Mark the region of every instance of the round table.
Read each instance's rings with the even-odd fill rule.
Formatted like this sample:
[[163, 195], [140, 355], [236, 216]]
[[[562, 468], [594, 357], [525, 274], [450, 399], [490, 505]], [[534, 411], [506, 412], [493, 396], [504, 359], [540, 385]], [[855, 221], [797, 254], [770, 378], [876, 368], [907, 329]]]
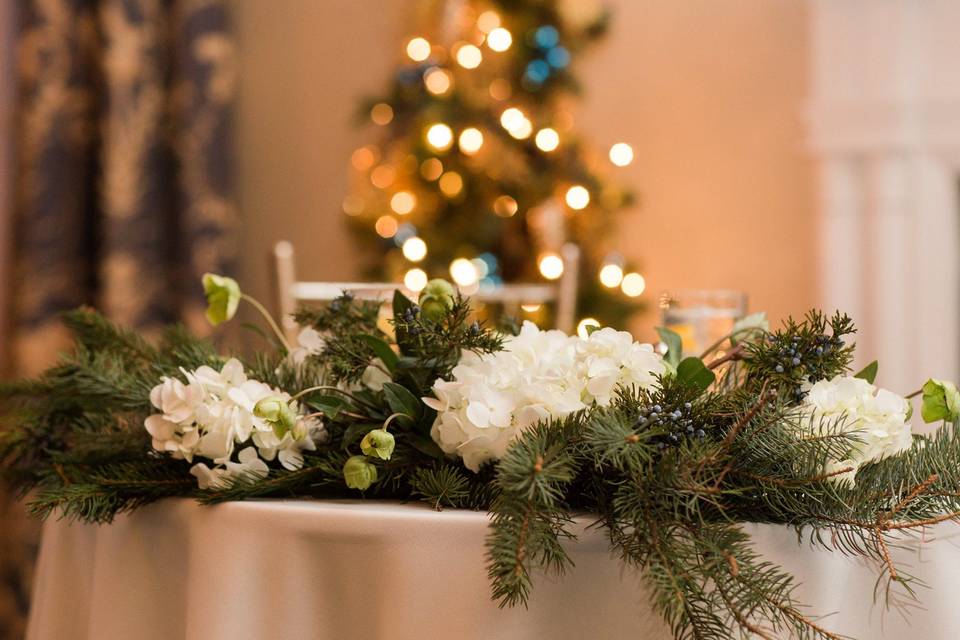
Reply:
[[[117, 518], [112, 525], [96, 526], [49, 520], [44, 529], [27, 640], [236, 640], [281, 638], [285, 640], [528, 639], [621, 638], [667, 640], [671, 635], [648, 604], [639, 578], [611, 557], [602, 531], [579, 518], [574, 529], [581, 539], [569, 547], [576, 566], [564, 579], [536, 578], [529, 608], [500, 609], [492, 602], [483, 558], [488, 519], [486, 513], [452, 510], [436, 512], [423, 505], [352, 501], [256, 501], [201, 507], [188, 500], [168, 500]], [[907, 564], [933, 588], [919, 590], [926, 610], [913, 611], [908, 621], [872, 602], [876, 573], [859, 559], [799, 545], [793, 531], [773, 525], [748, 525], [761, 554], [793, 571], [802, 584], [797, 595], [815, 614], [837, 613], [821, 621], [826, 628], [863, 639], [915, 637], [927, 640], [951, 640], [960, 636], [960, 622], [955, 587], [960, 581], [960, 551], [950, 539], [959, 531], [953, 524], [936, 528], [937, 542], [895, 550], [899, 562]]]

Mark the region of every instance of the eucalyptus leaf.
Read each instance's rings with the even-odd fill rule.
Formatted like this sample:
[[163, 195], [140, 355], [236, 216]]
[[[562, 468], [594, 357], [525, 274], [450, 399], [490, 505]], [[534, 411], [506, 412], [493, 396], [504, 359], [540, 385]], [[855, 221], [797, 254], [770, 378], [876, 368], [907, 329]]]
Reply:
[[667, 351], [663, 359], [674, 368], [678, 366], [682, 357], [682, 339], [679, 334], [665, 327], [657, 327], [656, 330], [659, 335], [662, 342], [667, 345]]
[[677, 366], [677, 381], [682, 384], [697, 389], [699, 393], [706, 391], [715, 380], [717, 376], [709, 369], [708, 369], [701, 359], [696, 357], [688, 357], [680, 362]]
[[878, 372], [878, 361], [874, 360], [860, 371], [853, 376], [856, 378], [862, 379], [872, 384], [874, 383]]
[[376, 355], [384, 364], [391, 373], [395, 371], [399, 357], [393, 350], [387, 342], [375, 336], [367, 334], [358, 336], [371, 347]]
[[383, 386], [384, 395], [390, 408], [393, 413], [399, 413], [409, 417], [412, 422], [416, 423], [423, 416], [423, 407], [422, 402], [405, 387], [401, 385], [390, 382], [385, 382]]
[[430, 438], [425, 436], [409, 434], [402, 437], [418, 451], [424, 454], [437, 459], [443, 459], [445, 455], [438, 445]]

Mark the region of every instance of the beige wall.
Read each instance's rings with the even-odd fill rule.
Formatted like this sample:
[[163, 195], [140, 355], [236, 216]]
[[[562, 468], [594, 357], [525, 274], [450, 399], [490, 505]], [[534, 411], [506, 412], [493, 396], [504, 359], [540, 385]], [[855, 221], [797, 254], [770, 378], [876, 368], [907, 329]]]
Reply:
[[[641, 192], [640, 205], [623, 217], [620, 238], [624, 252], [642, 261], [650, 301], [666, 288], [733, 287], [749, 291], [753, 307], [766, 309], [775, 317], [801, 313], [815, 302], [812, 183], [801, 117], [806, 88], [807, 18], [804, 0], [614, 0], [615, 18], [610, 37], [578, 63], [586, 89], [578, 123], [602, 146], [624, 139], [635, 147], [636, 162], [620, 173]], [[245, 219], [245, 280], [263, 293], [268, 281], [262, 266], [271, 241], [283, 237], [294, 239], [300, 251], [299, 268], [311, 278], [349, 277], [353, 264], [338, 206], [346, 189], [349, 152], [365, 138], [349, 121], [358, 95], [381, 88], [399, 53], [408, 1], [286, 0], [282, 3], [235, 0], [241, 41], [240, 192]], [[654, 320], [652, 313], [634, 327], [645, 335]]]

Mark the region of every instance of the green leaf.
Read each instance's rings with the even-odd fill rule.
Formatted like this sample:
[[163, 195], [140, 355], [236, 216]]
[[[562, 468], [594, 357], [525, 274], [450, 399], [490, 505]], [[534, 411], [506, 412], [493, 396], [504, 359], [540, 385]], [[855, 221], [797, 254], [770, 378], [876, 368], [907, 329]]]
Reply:
[[359, 337], [371, 347], [376, 355], [384, 364], [391, 373], [395, 370], [399, 357], [393, 350], [387, 342], [375, 336], [367, 334], [361, 334]]
[[682, 384], [696, 389], [701, 393], [705, 391], [715, 381], [716, 377], [714, 373], [706, 367], [701, 359], [696, 357], [688, 357], [680, 362], [677, 366], [677, 381]]
[[863, 379], [872, 384], [874, 383], [878, 372], [878, 361], [874, 360], [860, 371], [853, 376], [857, 378]]
[[415, 423], [422, 417], [423, 411], [423, 403], [405, 387], [401, 385], [391, 382], [384, 382], [383, 389], [385, 398], [393, 413], [399, 413], [409, 417]]
[[680, 335], [670, 329], [663, 327], [657, 327], [656, 330], [659, 335], [662, 342], [667, 345], [667, 352], [664, 356], [664, 360], [669, 364], [675, 368], [679, 365], [682, 357], [682, 339]]
[[430, 437], [418, 435], [410, 434], [402, 436], [413, 448], [426, 455], [438, 459], [443, 459], [445, 455], [438, 445]]
[[332, 419], [336, 417], [340, 410], [342, 410], [346, 404], [345, 400], [337, 396], [309, 394], [303, 401], [315, 411], [323, 412], [326, 416]]
[[392, 304], [394, 317], [400, 317], [406, 310], [415, 306], [415, 303], [408, 298], [398, 289], [394, 291], [393, 302]]

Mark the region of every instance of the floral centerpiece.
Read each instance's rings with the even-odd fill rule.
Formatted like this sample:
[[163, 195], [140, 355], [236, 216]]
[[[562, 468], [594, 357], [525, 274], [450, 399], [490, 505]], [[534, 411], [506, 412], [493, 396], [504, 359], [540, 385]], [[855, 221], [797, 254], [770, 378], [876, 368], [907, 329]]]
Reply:
[[[250, 356], [226, 355], [175, 326], [156, 345], [84, 308], [65, 316], [77, 339], [76, 350], [37, 379], [5, 384], [0, 458], [6, 478], [31, 496], [30, 509], [41, 518], [56, 513], [90, 522], [109, 522], [117, 514], [169, 496], [190, 496], [206, 504], [257, 497], [355, 497], [428, 501], [431, 506], [490, 510], [492, 517], [487, 557], [493, 597], [504, 606], [527, 602], [537, 572], [562, 573], [568, 565], [569, 524], [576, 514], [591, 514], [607, 532], [613, 553], [647, 580], [655, 606], [679, 638], [725, 639], [737, 634], [763, 637], [836, 638], [797, 607], [790, 575], [755, 554], [740, 522], [772, 522], [791, 526], [813, 543], [875, 560], [888, 592], [911, 591], [911, 578], [891, 562], [888, 546], [898, 534], [960, 517], [960, 393], [950, 382], [930, 380], [907, 398], [874, 386], [877, 364], [851, 374], [853, 324], [846, 316], [813, 312], [772, 332], [762, 316], [751, 316], [700, 357], [681, 358], [680, 336], [661, 329], [665, 353], [608, 327], [579, 338], [529, 325], [495, 331], [471, 320], [470, 304], [445, 281], [431, 281], [415, 302], [396, 292], [389, 327], [379, 321], [380, 303], [343, 296], [324, 307], [298, 311], [299, 345], [290, 345], [266, 310], [228, 277], [204, 277], [212, 324], [231, 319], [244, 299], [262, 312], [273, 334], [270, 347]], [[944, 424], [931, 435], [913, 434], [910, 396], [922, 395], [922, 420]]]

